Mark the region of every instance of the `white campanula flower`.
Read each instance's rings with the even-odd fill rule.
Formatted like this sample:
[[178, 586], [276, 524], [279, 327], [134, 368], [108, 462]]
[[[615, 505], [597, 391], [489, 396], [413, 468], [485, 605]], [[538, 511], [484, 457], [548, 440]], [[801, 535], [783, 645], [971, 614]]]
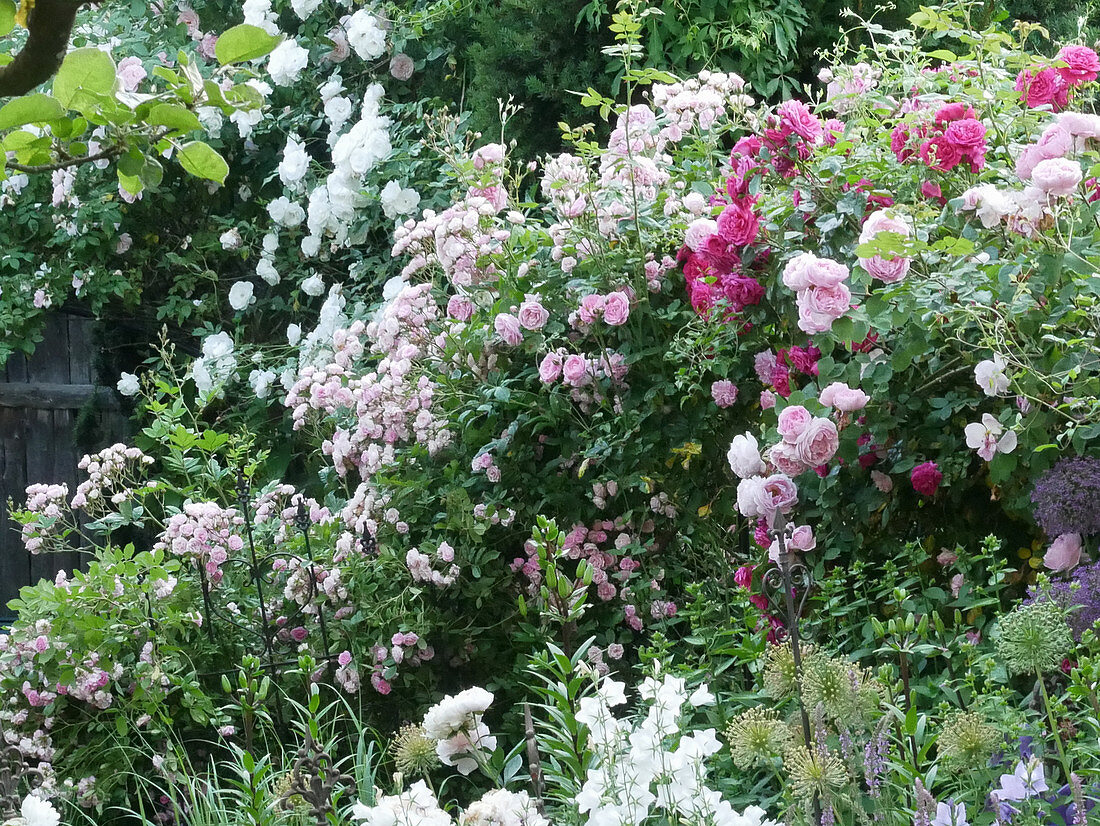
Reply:
[[987, 396], [998, 396], [1007, 392], [1010, 382], [1005, 372], [1006, 365], [1004, 360], [1000, 354], [994, 354], [993, 359], [982, 360], [974, 367], [975, 379], [978, 385]]

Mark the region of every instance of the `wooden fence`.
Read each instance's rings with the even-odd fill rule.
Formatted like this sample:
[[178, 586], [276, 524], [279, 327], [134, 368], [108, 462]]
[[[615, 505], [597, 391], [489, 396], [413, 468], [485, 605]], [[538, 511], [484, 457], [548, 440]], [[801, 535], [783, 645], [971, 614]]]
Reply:
[[[67, 483], [71, 493], [78, 483], [78, 462], [83, 455], [120, 440], [127, 430], [127, 419], [121, 411], [113, 389], [95, 386], [94, 370], [95, 352], [92, 320], [57, 313], [48, 320], [44, 338], [32, 356], [13, 355], [0, 371], [0, 502], [4, 503], [0, 517], [0, 618], [11, 616], [6, 603], [17, 595], [20, 588], [44, 578], [52, 579], [59, 569], [71, 570], [80, 564], [79, 553], [31, 555], [25, 550], [19, 536], [19, 526], [10, 520], [6, 504], [10, 497], [18, 507], [25, 503], [25, 488], [32, 483]], [[98, 436], [92, 444], [77, 446], [74, 429], [79, 411], [94, 400]]]

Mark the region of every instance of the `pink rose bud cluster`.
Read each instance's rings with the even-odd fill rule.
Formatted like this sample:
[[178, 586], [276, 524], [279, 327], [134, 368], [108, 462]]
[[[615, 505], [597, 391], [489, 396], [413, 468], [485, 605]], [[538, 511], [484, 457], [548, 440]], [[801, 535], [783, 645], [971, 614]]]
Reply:
[[66, 530], [65, 516], [69, 515], [68, 497], [69, 493], [67, 485], [61, 484], [33, 484], [26, 488], [26, 510], [30, 518], [21, 527], [21, 538], [28, 552], [35, 555], [41, 552], [48, 541], [62, 536]]
[[786, 263], [782, 275], [783, 284], [796, 292], [799, 316], [798, 327], [805, 332], [811, 334], [830, 331], [834, 321], [844, 315], [851, 308], [851, 294], [844, 282], [849, 276], [848, 268], [836, 261], [816, 257], [811, 253], [802, 253]]
[[107, 502], [118, 505], [130, 499], [138, 482], [138, 472], [141, 468], [152, 464], [154, 460], [135, 447], [128, 447], [120, 443], [111, 446], [95, 454], [84, 456], [77, 466], [88, 473], [88, 480], [79, 485], [71, 503], [73, 509], [99, 512], [107, 510]]
[[577, 353], [567, 354], [564, 350], [558, 349], [547, 354], [540, 363], [538, 371], [541, 382], [549, 385], [561, 380], [566, 386], [576, 389], [585, 387], [600, 378], [607, 378], [617, 385], [622, 383], [628, 371], [628, 367], [622, 355], [609, 350], [602, 357], [593, 359]]
[[1100, 59], [1095, 51], [1088, 47], [1077, 45], [1069, 45], [1062, 48], [1052, 66], [1033, 66], [1021, 71], [1017, 77], [1015, 90], [1021, 93], [1021, 100], [1030, 108], [1049, 106], [1056, 112], [1068, 106], [1070, 90], [1085, 83], [1095, 80], [1100, 72]]
[[[407, 552], [405, 561], [407, 567], [414, 582], [425, 582], [440, 588], [446, 587], [454, 583], [460, 572], [459, 566], [453, 563], [454, 557], [454, 549], [447, 543], [442, 541], [434, 555], [423, 553], [414, 547]], [[446, 567], [446, 572], [442, 572], [433, 568], [433, 563], [436, 559]]]
[[244, 520], [235, 509], [222, 507], [215, 502], [189, 502], [184, 504], [182, 511], [170, 517], [166, 528], [153, 550], [166, 550], [178, 556], [186, 557], [201, 565], [209, 583], [214, 586], [222, 581], [223, 575], [221, 567], [229, 558], [230, 554], [241, 551], [244, 546], [243, 538], [237, 533], [244, 524]]

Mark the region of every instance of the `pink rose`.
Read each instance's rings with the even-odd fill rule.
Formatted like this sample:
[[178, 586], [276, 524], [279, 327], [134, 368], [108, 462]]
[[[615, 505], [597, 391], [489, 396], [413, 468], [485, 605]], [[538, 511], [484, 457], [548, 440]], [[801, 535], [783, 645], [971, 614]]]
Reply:
[[133, 56], [122, 59], [119, 63], [117, 69], [118, 78], [124, 90], [131, 92], [135, 90], [143, 79], [147, 78], [147, 74], [140, 59]]
[[621, 291], [610, 292], [604, 299], [603, 316], [605, 323], [612, 326], [620, 326], [626, 322], [630, 312], [630, 301], [627, 295]]
[[1073, 45], [1067, 45], [1062, 48], [1057, 56], [1059, 61], [1065, 62], [1068, 66], [1056, 68], [1059, 75], [1067, 84], [1073, 86], [1095, 80], [1100, 72], [1100, 59], [1095, 51], [1085, 46]]
[[716, 405], [721, 408], [727, 408], [733, 405], [736, 401], [738, 394], [738, 389], [735, 384], [727, 380], [718, 380], [713, 383], [711, 387], [711, 395]]
[[935, 462], [930, 461], [917, 465], [911, 472], [910, 478], [913, 487], [916, 492], [925, 496], [934, 496], [942, 480], [942, 473]]
[[792, 477], [797, 476], [810, 468], [800, 457], [795, 446], [786, 442], [781, 442], [768, 449], [768, 459], [780, 472]]
[[782, 283], [793, 291], [801, 291], [807, 289], [810, 285], [809, 275], [818, 260], [812, 253], [802, 253], [787, 262], [782, 273]]
[[448, 315], [458, 321], [463, 322], [468, 321], [473, 314], [474, 306], [472, 301], [468, 296], [456, 294], [451, 296], [448, 301], [447, 310]]
[[750, 201], [738, 201], [726, 207], [719, 217], [717, 223], [718, 233], [726, 242], [741, 247], [748, 245], [756, 239], [759, 231], [759, 219], [753, 210]]
[[1063, 157], [1073, 150], [1073, 135], [1059, 123], [1055, 123], [1045, 129], [1036, 144], [1042, 159]]
[[818, 258], [808, 273], [808, 278], [810, 286], [827, 289], [839, 286], [849, 277], [849, 271], [846, 266], [836, 261], [825, 258]]
[[1034, 108], [1053, 103], [1059, 91], [1059, 87], [1064, 83], [1057, 72], [1051, 68], [1038, 69], [1034, 68], [1019, 72], [1014, 89], [1022, 93], [1021, 97], [1027, 107]]
[[1067, 196], [1073, 193], [1084, 177], [1079, 163], [1065, 158], [1051, 158], [1038, 162], [1032, 171], [1031, 178], [1033, 184], [1051, 196]]
[[778, 431], [784, 441], [790, 444], [795, 444], [811, 422], [813, 417], [807, 409], [800, 405], [789, 405], [780, 412], [778, 418]]
[[812, 289], [799, 292], [796, 300], [798, 311], [798, 325], [800, 329], [808, 334], [824, 333], [830, 331], [835, 318], [830, 314], [816, 313], [811, 309], [809, 300]]
[[768, 476], [755, 492], [761, 515], [765, 516], [769, 524], [773, 523], [776, 512], [788, 513], [797, 502], [797, 487], [792, 479], [781, 473]]
[[778, 106], [776, 112], [780, 119], [781, 126], [786, 126], [793, 132], [811, 143], [816, 143], [821, 136], [822, 130], [821, 122], [802, 101], [788, 100]]
[[859, 388], [854, 389], [842, 382], [834, 382], [824, 388], [819, 395], [819, 401], [823, 406], [833, 407], [842, 412], [853, 412], [864, 408], [871, 398]]
[[518, 318], [520, 325], [529, 330], [541, 329], [546, 323], [549, 317], [549, 313], [542, 305], [538, 296], [527, 295], [520, 307], [518, 314]]
[[594, 323], [597, 317], [603, 313], [604, 309], [605, 299], [602, 295], [596, 294], [590, 294], [583, 297], [578, 310], [578, 314], [583, 323], [588, 324]]
[[1080, 534], [1072, 533], [1059, 535], [1051, 544], [1043, 558], [1043, 563], [1051, 570], [1057, 572], [1063, 572], [1071, 570], [1079, 564], [1083, 546]]
[[892, 491], [893, 487], [893, 482], [889, 476], [873, 469], [871, 475], [872, 482], [879, 491], [883, 493], [888, 493]]
[[496, 316], [494, 323], [494, 328], [497, 334], [508, 344], [512, 346], [516, 346], [522, 342], [523, 335], [519, 320], [514, 316], [508, 313], [501, 313]]
[[762, 410], [771, 409], [775, 407], [776, 403], [776, 396], [771, 390], [762, 390], [760, 396], [759, 402]]
[[816, 539], [810, 526], [803, 525], [795, 527], [788, 545], [790, 548], [804, 552], [816, 549]]
[[980, 121], [972, 119], [953, 121], [947, 127], [944, 133], [944, 138], [950, 143], [965, 152], [969, 150], [983, 146], [985, 142], [986, 127]]
[[1015, 167], [1017, 175], [1023, 180], [1030, 180], [1035, 166], [1044, 159], [1043, 150], [1034, 144], [1024, 147], [1017, 159]]
[[811, 312], [837, 318], [842, 316], [851, 308], [851, 293], [845, 284], [839, 283], [834, 286], [825, 288], [813, 288], [807, 291], [807, 305]]
[[895, 283], [904, 279], [911, 267], [911, 259], [902, 257], [890, 259], [884, 259], [878, 255], [866, 260], [864, 267], [872, 278], [877, 278], [884, 283]]
[[1057, 124], [1074, 136], [1088, 138], [1100, 138], [1100, 115], [1074, 112], [1064, 112], [1057, 115]]
[[547, 354], [543, 359], [539, 366], [539, 376], [541, 381], [545, 384], [550, 384], [556, 381], [561, 377], [563, 369], [563, 359], [559, 352], [555, 351]]
[[564, 360], [563, 367], [563, 379], [566, 384], [575, 387], [579, 387], [588, 383], [591, 377], [588, 372], [588, 363], [584, 356], [576, 354], [571, 354]]
[[689, 225], [685, 235], [685, 245], [694, 252], [698, 252], [703, 249], [709, 238], [718, 233], [718, 224], [714, 220], [707, 218], [698, 218]]
[[835, 424], [829, 419], [817, 417], [812, 420], [801, 433], [795, 445], [797, 455], [808, 467], [815, 467], [824, 464], [833, 458], [839, 446], [839, 435]]

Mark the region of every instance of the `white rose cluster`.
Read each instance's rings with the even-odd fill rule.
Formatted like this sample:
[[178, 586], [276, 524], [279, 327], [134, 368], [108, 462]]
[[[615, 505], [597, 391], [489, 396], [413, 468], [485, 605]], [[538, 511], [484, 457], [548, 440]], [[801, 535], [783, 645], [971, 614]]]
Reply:
[[482, 720], [482, 715], [493, 702], [493, 694], [480, 687], [474, 687], [463, 691], [456, 695], [448, 695], [427, 712], [421, 725], [426, 737], [436, 741], [436, 752], [443, 763], [455, 767], [461, 774], [468, 775], [477, 767], [479, 754], [493, 751], [498, 743]]

